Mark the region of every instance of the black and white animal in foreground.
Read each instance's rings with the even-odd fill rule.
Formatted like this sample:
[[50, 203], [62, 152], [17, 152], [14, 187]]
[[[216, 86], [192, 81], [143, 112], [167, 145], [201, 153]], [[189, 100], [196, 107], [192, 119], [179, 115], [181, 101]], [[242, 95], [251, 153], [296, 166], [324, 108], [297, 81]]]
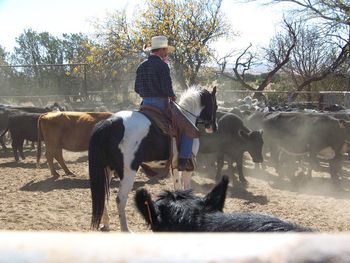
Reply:
[[203, 198], [194, 195], [192, 191], [188, 190], [178, 191], [172, 192], [166, 191], [159, 195], [157, 200], [153, 201], [147, 190], [143, 189], [137, 190], [135, 197], [136, 206], [152, 230], [156, 232], [257, 232], [287, 232], [291, 231], [298, 232], [310, 232], [314, 230], [289, 222], [267, 214], [257, 213], [233, 213], [227, 214], [222, 212], [224, 205], [228, 183], [228, 176], [223, 176], [221, 182], [216, 186]]

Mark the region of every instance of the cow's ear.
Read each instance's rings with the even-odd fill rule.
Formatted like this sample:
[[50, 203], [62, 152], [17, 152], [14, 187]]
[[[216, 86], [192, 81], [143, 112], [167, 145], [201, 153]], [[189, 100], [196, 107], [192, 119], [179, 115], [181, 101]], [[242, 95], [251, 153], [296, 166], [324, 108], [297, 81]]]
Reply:
[[158, 223], [157, 220], [157, 211], [153, 202], [150, 195], [147, 190], [146, 190], [142, 188], [138, 190], [137, 189], [135, 196], [135, 203], [138, 210], [144, 218], [148, 224], [152, 227], [152, 225]]
[[217, 90], [217, 86], [214, 86], [213, 89], [212, 93], [211, 93], [213, 96], [216, 95]]
[[260, 129], [259, 132], [262, 136], [263, 134], [263, 129]]
[[223, 211], [226, 195], [229, 179], [228, 181], [228, 176], [224, 175], [222, 178], [221, 182], [214, 187], [211, 192], [210, 192], [204, 197], [205, 207], [206, 210], [212, 212], [219, 211]]
[[246, 131], [242, 130], [239, 130], [238, 133], [241, 138], [246, 140], [249, 139], [249, 135]]

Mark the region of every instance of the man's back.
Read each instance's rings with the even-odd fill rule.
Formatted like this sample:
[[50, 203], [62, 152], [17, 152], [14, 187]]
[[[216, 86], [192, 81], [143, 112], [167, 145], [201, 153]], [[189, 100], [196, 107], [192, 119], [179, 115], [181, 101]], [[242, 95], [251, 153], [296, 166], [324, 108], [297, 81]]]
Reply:
[[168, 65], [162, 61], [160, 57], [154, 55], [150, 55], [149, 58], [140, 64], [137, 70], [137, 74], [135, 84], [135, 90], [142, 98], [149, 97], [171, 97], [175, 96], [172, 88], [172, 84], [170, 76], [170, 71]]

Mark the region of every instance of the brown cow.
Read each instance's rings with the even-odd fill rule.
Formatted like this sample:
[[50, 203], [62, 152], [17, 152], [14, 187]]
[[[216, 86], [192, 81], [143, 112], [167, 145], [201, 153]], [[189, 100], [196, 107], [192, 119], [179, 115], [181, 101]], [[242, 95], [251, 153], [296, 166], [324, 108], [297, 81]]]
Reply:
[[41, 147], [41, 142], [40, 138], [44, 140], [46, 147], [46, 157], [52, 176], [59, 176], [53, 166], [53, 159], [55, 158], [63, 169], [66, 175], [72, 175], [72, 172], [67, 168], [62, 155], [62, 149], [75, 152], [87, 151], [88, 149], [91, 132], [96, 123], [102, 120], [106, 119], [113, 114], [109, 112], [50, 112], [40, 116], [38, 123], [38, 139], [37, 162], [37, 166], [40, 167]]

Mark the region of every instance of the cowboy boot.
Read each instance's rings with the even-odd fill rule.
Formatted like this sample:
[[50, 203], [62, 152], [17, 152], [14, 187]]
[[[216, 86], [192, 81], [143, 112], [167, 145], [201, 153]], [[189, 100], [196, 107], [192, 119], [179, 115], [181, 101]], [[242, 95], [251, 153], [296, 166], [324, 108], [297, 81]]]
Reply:
[[194, 166], [192, 161], [191, 158], [179, 158], [177, 170], [180, 171], [192, 171], [194, 170]]

